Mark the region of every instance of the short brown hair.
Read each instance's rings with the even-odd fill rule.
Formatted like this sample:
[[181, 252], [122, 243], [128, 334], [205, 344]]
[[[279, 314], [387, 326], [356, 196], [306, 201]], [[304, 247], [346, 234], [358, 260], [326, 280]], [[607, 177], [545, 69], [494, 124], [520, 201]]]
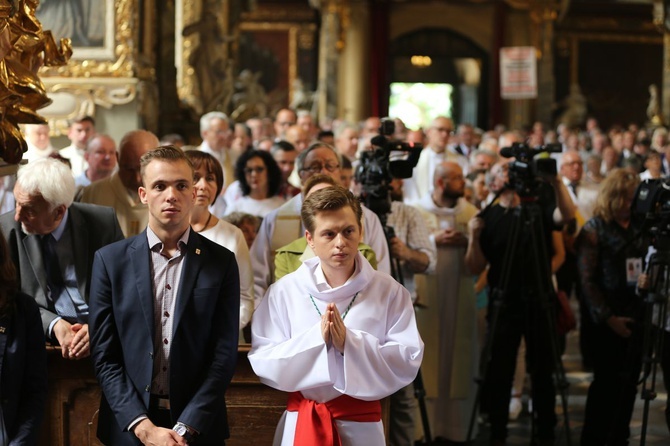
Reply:
[[140, 159], [140, 171], [143, 182], [146, 168], [151, 162], [155, 160], [171, 162], [184, 161], [189, 167], [193, 173], [194, 169], [191, 161], [182, 150], [174, 146], [168, 145], [160, 146], [144, 154]]
[[315, 218], [318, 213], [324, 211], [334, 211], [339, 210], [348, 206], [353, 210], [359, 225], [359, 229], [361, 228], [362, 214], [362, 209], [359, 201], [350, 191], [339, 185], [335, 185], [332, 187], [328, 187], [314, 192], [308, 197], [304, 199], [301, 210], [301, 219], [308, 232], [313, 233], [315, 226]]
[[191, 161], [194, 171], [204, 166], [205, 172], [212, 173], [215, 175], [217, 188], [215, 200], [220, 194], [222, 190], [224, 181], [224, 173], [220, 162], [209, 153], [196, 150], [185, 151], [186, 157]]
[[341, 184], [331, 177], [327, 175], [323, 174], [316, 174], [306, 180], [305, 184], [302, 189], [302, 194], [303, 198], [307, 196], [309, 192], [315, 185], [320, 184], [329, 184], [333, 186], [337, 186]]

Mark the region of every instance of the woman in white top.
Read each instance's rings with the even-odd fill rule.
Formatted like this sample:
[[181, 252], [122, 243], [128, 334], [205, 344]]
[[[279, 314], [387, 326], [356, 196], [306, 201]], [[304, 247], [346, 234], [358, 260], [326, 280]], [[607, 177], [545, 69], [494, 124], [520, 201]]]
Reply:
[[[186, 154], [193, 164], [196, 199], [190, 221], [192, 229], [209, 239], [232, 251], [235, 255], [238, 265], [240, 277], [240, 331], [249, 323], [254, 309], [253, 276], [248, 248], [241, 230], [228, 222], [219, 219], [210, 212], [209, 207], [219, 195], [223, 186], [223, 173], [221, 165], [212, 155], [199, 151], [187, 151]], [[243, 343], [243, 337], [241, 332], [240, 339]]]
[[278, 194], [281, 183], [281, 172], [276, 162], [270, 153], [258, 150], [252, 150], [241, 155], [236, 164], [235, 174], [243, 195], [234, 201], [227, 203], [225, 215], [239, 211], [262, 217], [283, 204], [285, 200]]

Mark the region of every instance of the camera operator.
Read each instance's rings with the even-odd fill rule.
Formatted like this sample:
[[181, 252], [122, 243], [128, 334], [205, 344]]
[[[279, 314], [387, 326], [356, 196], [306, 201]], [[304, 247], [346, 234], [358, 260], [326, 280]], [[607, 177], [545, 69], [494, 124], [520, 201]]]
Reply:
[[646, 237], [635, 238], [631, 223], [631, 205], [639, 181], [638, 176], [623, 169], [616, 169], [610, 173], [602, 184], [591, 219], [583, 226], [577, 241], [578, 269], [583, 296], [595, 324], [591, 339], [593, 355], [593, 380], [588, 391], [581, 444], [594, 446], [627, 444], [630, 433], [629, 425], [633, 411], [641, 360], [642, 331], [638, 323], [642, 320], [642, 300], [635, 295], [635, 289], [648, 245]]
[[[491, 425], [491, 445], [505, 445], [511, 388], [519, 345], [522, 335], [526, 342], [526, 353], [532, 384], [533, 409], [537, 416], [537, 445], [553, 444], [556, 417], [554, 412], [555, 392], [552, 376], [555, 360], [551, 346], [553, 335], [547, 326], [546, 309], [539, 303], [548, 296], [537, 296], [543, 283], [534, 283], [533, 276], [538, 261], [546, 262], [544, 270], [549, 274], [552, 249], [552, 229], [574, 218], [575, 208], [563, 183], [556, 174], [545, 177], [545, 181], [537, 183], [535, 200], [539, 204], [543, 230], [538, 243], [544, 243], [536, 250], [546, 252], [546, 259], [536, 259], [529, 253], [533, 250], [531, 232], [526, 226], [520, 227], [514, 258], [505, 259], [515, 226], [522, 223], [520, 208], [522, 199], [516, 189], [509, 184], [509, 164], [492, 169], [492, 186], [505, 184], [498, 201], [469, 222], [469, 238], [465, 261], [473, 274], [481, 273], [489, 264], [488, 280], [490, 301], [488, 314], [489, 331], [495, 307], [500, 299], [505, 304], [499, 307], [495, 332], [490, 334], [491, 356], [484, 384]], [[550, 277], [536, 277], [534, 281], [551, 281]], [[503, 277], [503, 268], [507, 262], [508, 277]], [[505, 279], [507, 289], [499, 290]]]

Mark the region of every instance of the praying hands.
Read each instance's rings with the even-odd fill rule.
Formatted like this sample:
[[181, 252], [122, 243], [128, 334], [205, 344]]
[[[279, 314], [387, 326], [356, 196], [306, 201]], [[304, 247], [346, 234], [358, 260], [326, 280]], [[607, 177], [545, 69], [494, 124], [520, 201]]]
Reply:
[[321, 327], [322, 336], [326, 344], [332, 344], [343, 356], [346, 333], [346, 328], [339, 311], [334, 303], [329, 303], [326, 308], [326, 310], [322, 316]]

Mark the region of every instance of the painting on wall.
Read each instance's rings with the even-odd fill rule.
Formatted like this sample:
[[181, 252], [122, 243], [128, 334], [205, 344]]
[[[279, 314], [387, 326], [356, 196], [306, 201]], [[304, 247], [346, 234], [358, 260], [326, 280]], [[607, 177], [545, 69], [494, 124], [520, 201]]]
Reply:
[[45, 30], [51, 30], [57, 42], [62, 38], [70, 38], [73, 46], [73, 59], [110, 59], [114, 58], [115, 26], [114, 0], [41, 0], [36, 11], [36, 15]]
[[295, 103], [299, 99], [296, 95], [305, 94], [305, 90], [312, 91], [316, 86], [316, 78], [309, 70], [315, 66], [314, 42], [315, 28], [312, 24], [304, 25], [293, 23], [259, 23], [247, 22], [240, 25], [239, 54], [239, 71], [251, 73], [256, 76], [258, 84], [265, 92], [267, 96], [267, 112], [272, 117], [279, 109]]

